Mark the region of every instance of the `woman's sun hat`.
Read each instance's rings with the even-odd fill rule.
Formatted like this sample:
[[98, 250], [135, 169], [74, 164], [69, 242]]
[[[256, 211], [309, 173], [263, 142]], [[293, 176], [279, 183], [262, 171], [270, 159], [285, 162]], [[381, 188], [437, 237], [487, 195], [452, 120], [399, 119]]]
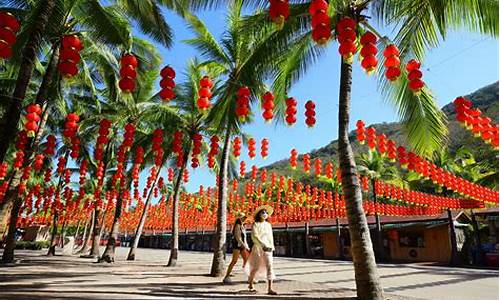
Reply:
[[246, 217], [245, 213], [241, 211], [237, 211], [234, 213], [234, 217], [237, 219], [240, 219]]
[[274, 208], [272, 206], [268, 205], [262, 205], [258, 207], [257, 207], [254, 212], [254, 219], [256, 219], [258, 213], [263, 210], [266, 210], [269, 216], [271, 216], [273, 214]]

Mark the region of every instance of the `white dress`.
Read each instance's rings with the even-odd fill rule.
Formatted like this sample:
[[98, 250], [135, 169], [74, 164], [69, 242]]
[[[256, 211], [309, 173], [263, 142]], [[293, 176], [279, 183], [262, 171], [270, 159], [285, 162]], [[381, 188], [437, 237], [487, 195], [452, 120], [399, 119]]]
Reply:
[[[259, 277], [266, 278], [269, 280], [275, 280], [275, 275], [273, 269], [273, 258], [272, 251], [274, 251], [274, 242], [272, 228], [271, 224], [266, 221], [262, 222], [255, 222], [252, 227], [252, 235], [253, 246], [248, 260], [248, 264], [250, 268], [249, 273], [249, 282]], [[263, 247], [271, 248], [273, 250], [268, 252], [263, 250]]]

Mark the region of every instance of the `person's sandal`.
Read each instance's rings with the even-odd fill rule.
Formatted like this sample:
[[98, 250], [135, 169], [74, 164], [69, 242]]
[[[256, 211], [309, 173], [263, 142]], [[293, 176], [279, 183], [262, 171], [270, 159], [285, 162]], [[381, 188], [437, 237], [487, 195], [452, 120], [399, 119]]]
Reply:
[[268, 293], [268, 295], [277, 295], [278, 293], [277, 292], [273, 290], [269, 290]]
[[223, 279], [223, 283], [226, 284], [231, 284], [232, 282], [232, 280], [228, 277], [226, 277]]

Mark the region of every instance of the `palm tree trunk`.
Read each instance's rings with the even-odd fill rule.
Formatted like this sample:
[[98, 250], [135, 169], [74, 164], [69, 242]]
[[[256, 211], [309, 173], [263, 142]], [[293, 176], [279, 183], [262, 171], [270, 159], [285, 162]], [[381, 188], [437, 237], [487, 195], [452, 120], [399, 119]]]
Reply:
[[225, 268], [224, 263], [224, 258], [226, 250], [227, 213], [228, 178], [229, 149], [230, 151], [229, 143], [231, 136], [231, 132], [229, 122], [227, 125], [222, 154], [219, 173], [219, 190], [218, 199], [217, 222], [215, 237], [214, 252], [210, 275], [216, 277], [222, 276]]
[[375, 207], [375, 217], [376, 225], [375, 230], [377, 242], [377, 247], [378, 257], [379, 261], [384, 262], [385, 258], [382, 235], [382, 230], [381, 226], [380, 217], [376, 209], [377, 205], [377, 196], [375, 190], [375, 188], [376, 182], [374, 178], [371, 179], [372, 191], [373, 200]]
[[[9, 263], [13, 262], [14, 258], [14, 251], [16, 242], [15, 241], [15, 236], [17, 228], [17, 221], [22, 203], [22, 199], [16, 196], [16, 200], [12, 204], [8, 229], [8, 233], [6, 238], [6, 242], [2, 258], [2, 263]], [[17, 189], [11, 192], [17, 193]]]
[[[53, 226], [50, 243], [49, 249], [47, 255], [47, 256], [51, 256], [55, 255], [55, 250], [56, 246], [54, 242], [56, 236], [58, 231], [58, 224], [57, 226], [58, 218], [58, 213], [54, 206], [52, 209], [54, 211]], [[55, 193], [55, 195], [59, 195], [59, 194], [61, 190], [64, 185], [63, 178], [64, 170], [59, 176], [57, 187]], [[64, 166], [63, 170], [66, 169], [67, 163], [68, 158], [70, 153], [69, 150], [66, 150], [65, 157], [64, 155], [66, 163], [65, 162]]]
[[67, 228], [67, 222], [64, 222], [61, 229], [61, 236], [60, 243], [59, 243], [61, 248], [64, 248], [65, 244], [65, 240]]
[[57, 226], [58, 219], [58, 215], [57, 211], [54, 211], [54, 212], [51, 237], [49, 245], [50, 245], [47, 254], [47, 256], [54, 256], [55, 254], [55, 250], [56, 246], [54, 241], [58, 231], [58, 224]]
[[[78, 220], [74, 236], [74, 240], [76, 244], [77, 237], [78, 239], [81, 223], [81, 222], [82, 221]], [[74, 248], [75, 243], [73, 246], [73, 250]]]
[[191, 147], [189, 146], [183, 158], [183, 163], [177, 175], [176, 182], [174, 187], [174, 191], [172, 207], [172, 224], [171, 247], [169, 261], [167, 265], [169, 267], [175, 267], [177, 262], [178, 257], [179, 237], [179, 206], [180, 190], [183, 178], [183, 173], [186, 168], [189, 154], [190, 154]]
[[[57, 63], [59, 59], [59, 42], [56, 47], [54, 45], [49, 64], [46, 69], [42, 82], [36, 97], [36, 103], [44, 106], [43, 112], [40, 124], [33, 141], [27, 145], [25, 151], [27, 159], [24, 163], [24, 166], [30, 165], [33, 161], [35, 154], [42, 137], [44, 128], [48, 118], [48, 113], [45, 100], [48, 94], [48, 90], [52, 82], [53, 75], [57, 69]], [[14, 171], [12, 179], [9, 184], [8, 190], [12, 190], [11, 192], [6, 194], [2, 203], [0, 203], [0, 215], [3, 215], [4, 209], [18, 197], [17, 189], [20, 182], [20, 178], [22, 175], [21, 169]]]
[[341, 230], [339, 219], [339, 217], [336, 217], [336, 242], [338, 254], [337, 253], [337, 258], [342, 260], [345, 258], [344, 256], [342, 243]]
[[484, 265], [484, 255], [481, 242], [479, 227], [473, 210], [472, 208], [470, 212], [471, 216], [471, 219], [474, 232], [474, 238], [478, 253], [478, 260], [473, 262], [481, 266]]
[[43, 34], [55, 6], [56, 0], [45, 0], [45, 5], [41, 5], [41, 10], [33, 30], [30, 35], [27, 43], [23, 49], [22, 58], [16, 83], [12, 96], [5, 100], [9, 105], [7, 111], [0, 125], [0, 162], [3, 162], [9, 146], [17, 136], [17, 126], [19, 121], [23, 103], [32, 73], [38, 49], [41, 43]]
[[144, 208], [141, 215], [140, 221], [137, 228], [136, 229], [134, 239], [128, 254], [127, 259], [128, 260], [135, 260], [135, 254], [142, 232], [147, 216], [147, 214], [150, 202], [152, 197], [152, 193], [159, 177], [160, 171], [162, 167], [165, 160], [164, 160], [158, 170], [153, 184], [150, 189], [144, 205]]
[[362, 194], [356, 171], [356, 166], [351, 146], [349, 140], [349, 116], [351, 92], [352, 80], [352, 66], [342, 61], [341, 66], [340, 88], [339, 95], [339, 129], [338, 133], [339, 137], [339, 159], [342, 177], [342, 186], [346, 204], [347, 216], [351, 241], [351, 248], [354, 266], [357, 292], [358, 299], [383, 300], [384, 296], [375, 261], [369, 229], [362, 205]]
[[93, 228], [94, 220], [94, 211], [92, 211], [87, 222], [82, 240], [82, 247], [76, 252], [79, 254], [81, 253], [85, 253], [90, 250], [90, 248], [89, 244], [92, 236], [91, 233]]
[[96, 258], [99, 256], [99, 249], [101, 236], [101, 232], [99, 226], [99, 218], [100, 210], [96, 207], [94, 210], [93, 220], [92, 233], [92, 245], [90, 251], [89, 256]]
[[451, 250], [451, 256], [449, 264], [451, 266], [457, 266], [460, 264], [458, 256], [457, 244], [455, 228], [454, 221], [452, 215], [451, 209], [447, 209], [449, 227], [449, 231]]

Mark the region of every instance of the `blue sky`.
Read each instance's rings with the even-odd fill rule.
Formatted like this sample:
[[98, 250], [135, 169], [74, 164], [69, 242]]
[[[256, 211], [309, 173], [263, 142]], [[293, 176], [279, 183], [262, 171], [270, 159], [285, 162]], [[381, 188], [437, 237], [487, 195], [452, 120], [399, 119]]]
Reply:
[[[328, 51], [316, 65], [312, 66], [302, 80], [291, 89], [290, 95], [294, 96], [299, 102], [298, 122], [292, 127], [264, 124], [259, 114], [253, 123], [244, 127], [245, 131], [259, 141], [263, 138], [268, 138], [270, 142], [268, 159], [263, 160], [258, 156], [253, 161], [249, 161], [244, 148], [240, 159], [247, 161], [247, 170], [253, 165], [262, 166], [287, 157], [291, 149], [296, 148], [301, 154], [322, 147], [337, 137], [337, 109], [340, 61], [337, 50], [338, 44], [333, 42], [328, 45]], [[498, 80], [498, 40], [480, 35], [463, 32], [455, 32], [450, 34], [439, 47], [430, 51], [422, 65], [423, 79], [434, 94], [440, 107], [448, 103], [458, 96], [467, 94], [479, 88]], [[393, 107], [382, 99], [378, 91], [375, 77], [366, 75], [355, 60], [353, 70], [353, 88], [351, 114], [351, 129], [358, 119], [363, 119], [367, 124], [397, 121], [397, 115]], [[170, 64], [181, 74], [188, 60], [197, 55], [196, 50], [181, 41], [193, 36], [184, 21], [166, 10], [165, 15], [175, 34], [173, 47], [168, 50], [158, 45], [163, 57], [163, 65]], [[225, 25], [225, 11], [221, 10], [200, 12], [199, 16], [216, 36], [220, 37]], [[214, 185], [215, 178], [204, 166], [194, 171], [190, 169], [190, 180], [187, 186], [188, 191], [197, 191], [200, 184], [207, 186]], [[309, 99], [316, 101], [317, 124], [312, 130], [304, 125], [303, 105]], [[147, 174], [143, 173], [141, 181], [145, 180]]]

